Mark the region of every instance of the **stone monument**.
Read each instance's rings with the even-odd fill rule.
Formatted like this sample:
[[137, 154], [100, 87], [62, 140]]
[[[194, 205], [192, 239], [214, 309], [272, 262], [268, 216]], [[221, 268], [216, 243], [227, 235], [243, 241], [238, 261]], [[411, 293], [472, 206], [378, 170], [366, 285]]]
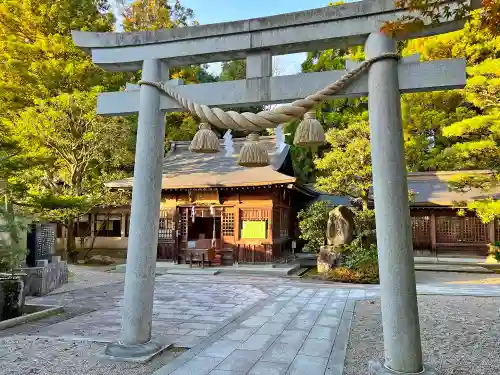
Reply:
[[350, 209], [345, 206], [340, 205], [330, 211], [326, 231], [326, 236], [327, 244], [320, 247], [317, 263], [318, 272], [323, 273], [328, 272], [340, 259], [340, 255], [343, 245], [349, 244], [354, 238], [355, 228], [354, 215]]
[[330, 211], [329, 216], [326, 233], [327, 245], [332, 246], [336, 246], [348, 244], [353, 240], [355, 228], [354, 215], [350, 209], [342, 205], [340, 205]]

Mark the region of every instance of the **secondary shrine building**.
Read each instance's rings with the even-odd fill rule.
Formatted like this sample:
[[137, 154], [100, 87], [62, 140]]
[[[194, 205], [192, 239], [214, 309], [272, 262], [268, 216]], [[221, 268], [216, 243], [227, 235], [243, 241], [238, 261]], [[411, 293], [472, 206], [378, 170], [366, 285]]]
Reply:
[[[238, 166], [235, 157], [227, 156], [221, 143], [221, 152], [214, 154], [198, 154], [188, 151], [189, 142], [171, 142], [171, 149], [164, 159], [157, 259], [184, 263], [195, 251], [204, 251], [207, 258], [218, 264], [233, 264], [233, 262], [275, 262], [290, 255], [292, 247], [291, 243], [297, 234], [297, 213], [308, 202], [318, 196], [316, 192], [298, 184], [294, 175], [289, 146], [283, 144], [277, 146], [275, 137], [261, 137], [261, 145], [267, 149], [271, 156], [271, 166], [259, 168], [246, 168]], [[132, 188], [132, 177], [124, 180], [111, 182], [106, 185], [112, 188]], [[238, 154], [245, 139], [233, 139], [233, 153]]]
[[[236, 262], [263, 263], [279, 261], [290, 255], [293, 239], [300, 246], [297, 217], [298, 211], [316, 200], [328, 200], [334, 205], [342, 204], [349, 205], [349, 198], [323, 195], [311, 186], [300, 185], [295, 178], [288, 145], [277, 146], [275, 137], [262, 137], [261, 143], [271, 154], [271, 165], [263, 168], [246, 168], [238, 166], [235, 157], [226, 156], [223, 144], [218, 154], [196, 154], [188, 150], [189, 142], [171, 142], [171, 149], [165, 156], [157, 257], [161, 260], [168, 260], [182, 263], [189, 259], [189, 254], [202, 251], [212, 260], [228, 265]], [[408, 173], [408, 186], [416, 195], [410, 206], [412, 225], [413, 246], [416, 255], [476, 257], [483, 257], [487, 254], [488, 244], [500, 240], [500, 221], [485, 224], [470, 211], [464, 216], [457, 215], [458, 207], [466, 207], [466, 202], [487, 197], [500, 198], [500, 191], [492, 191], [486, 194], [475, 188], [465, 193], [449, 192], [448, 181], [459, 172], [426, 172]], [[74, 232], [78, 247], [109, 251], [110, 255], [125, 257], [129, 234], [130, 207], [116, 207], [96, 210], [80, 218], [75, 225]], [[108, 183], [111, 188], [132, 189], [132, 178]], [[238, 154], [245, 139], [233, 139], [234, 154]], [[59, 225], [58, 232], [58, 249], [64, 246], [64, 235]], [[468, 171], [482, 175], [488, 171]]]
[[500, 241], [500, 221], [497, 219], [487, 224], [483, 223], [473, 212], [465, 210], [464, 215], [458, 215], [459, 207], [467, 207], [467, 203], [475, 200], [489, 198], [500, 199], [500, 189], [496, 188], [486, 192], [473, 188], [465, 192], [450, 191], [448, 184], [451, 178], [459, 173], [482, 175], [489, 175], [488, 171], [472, 171], [416, 172], [408, 174], [408, 186], [415, 194], [415, 199], [410, 205], [412, 221], [413, 247], [417, 255], [428, 255], [474, 257], [483, 257], [487, 255], [488, 244]]

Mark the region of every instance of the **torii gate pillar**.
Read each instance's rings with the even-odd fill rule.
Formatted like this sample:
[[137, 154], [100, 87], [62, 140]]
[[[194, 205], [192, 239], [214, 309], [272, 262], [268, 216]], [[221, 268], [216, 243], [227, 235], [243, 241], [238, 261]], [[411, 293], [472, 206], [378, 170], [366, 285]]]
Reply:
[[[109, 356], [139, 361], [149, 359], [166, 346], [151, 340], [154, 286], [160, 209], [165, 126], [163, 115], [160, 109], [160, 93], [156, 88], [143, 85], [140, 90], [140, 101], [134, 171], [134, 187], [132, 193], [130, 232], [127, 256], [124, 295], [124, 304], [122, 312], [122, 331], [118, 342], [108, 345], [105, 352]], [[142, 78], [146, 80], [159, 81], [163, 78], [161, 73], [168, 74], [162, 62], [156, 59], [143, 61]]]
[[[381, 60], [370, 67], [368, 80], [369, 96], [369, 114], [377, 240], [381, 294], [381, 306], [385, 355], [385, 362], [369, 362], [370, 374], [411, 374], [422, 373], [423, 367], [412, 243], [411, 226], [409, 210], [407, 176], [401, 116], [401, 108], [398, 78], [398, 62], [394, 60]], [[372, 33], [367, 40], [365, 50], [367, 58], [373, 58], [384, 53], [396, 53], [396, 42], [382, 33]], [[432, 370], [426, 369], [425, 374], [432, 374]]]

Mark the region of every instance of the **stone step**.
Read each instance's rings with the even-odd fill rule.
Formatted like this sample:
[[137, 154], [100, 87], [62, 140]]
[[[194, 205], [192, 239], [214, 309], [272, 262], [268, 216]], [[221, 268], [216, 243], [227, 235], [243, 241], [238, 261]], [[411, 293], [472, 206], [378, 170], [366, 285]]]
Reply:
[[285, 277], [291, 274], [300, 268], [299, 264], [281, 265], [274, 267], [271, 265], [247, 265], [241, 264], [237, 266], [225, 267], [221, 267], [219, 270], [221, 273], [235, 275], [263, 275], [272, 276]]
[[448, 272], [453, 272], [474, 273], [492, 273], [492, 271], [480, 266], [472, 265], [447, 264], [415, 264], [415, 270], [420, 271], [425, 271]]
[[289, 275], [289, 277], [294, 278], [299, 278], [309, 270], [311, 268], [301, 267], [303, 268], [299, 268], [296, 270], [292, 271]]
[[174, 269], [170, 268], [165, 270], [164, 274], [188, 275], [215, 275], [219, 274], [219, 270], [215, 268], [196, 268], [178, 269]]

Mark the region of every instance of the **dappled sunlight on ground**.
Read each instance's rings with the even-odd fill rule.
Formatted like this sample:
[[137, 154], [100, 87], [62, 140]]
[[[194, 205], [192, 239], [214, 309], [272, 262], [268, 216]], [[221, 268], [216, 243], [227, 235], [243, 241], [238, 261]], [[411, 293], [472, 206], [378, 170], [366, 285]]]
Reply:
[[500, 276], [496, 277], [484, 277], [480, 279], [458, 280], [445, 282], [444, 284], [471, 284], [496, 285], [500, 285]]
[[472, 273], [450, 272], [416, 271], [416, 279], [418, 284], [426, 284], [463, 285], [500, 285], [500, 274], [490, 273]]

